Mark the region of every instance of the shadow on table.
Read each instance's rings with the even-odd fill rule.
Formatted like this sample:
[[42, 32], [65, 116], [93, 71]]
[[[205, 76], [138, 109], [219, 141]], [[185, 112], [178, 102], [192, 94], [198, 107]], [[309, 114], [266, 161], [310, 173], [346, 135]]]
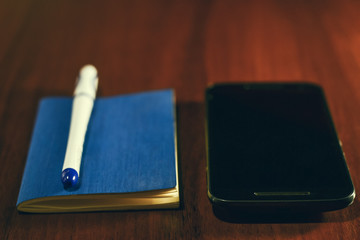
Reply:
[[252, 210], [229, 210], [214, 206], [213, 207], [213, 212], [216, 217], [221, 220], [226, 222], [233, 223], [296, 223], [322, 222], [323, 214], [318, 212], [307, 213], [299, 211], [294, 211], [283, 209], [275, 209], [271, 211], [267, 210], [253, 212]]

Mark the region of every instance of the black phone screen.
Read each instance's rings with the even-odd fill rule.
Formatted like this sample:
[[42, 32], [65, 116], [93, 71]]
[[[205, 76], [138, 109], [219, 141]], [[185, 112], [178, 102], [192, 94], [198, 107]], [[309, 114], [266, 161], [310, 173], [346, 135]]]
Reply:
[[337, 198], [348, 196], [354, 191], [340, 144], [321, 88], [312, 84], [231, 84], [229, 85], [217, 85], [208, 89], [206, 94], [207, 110], [207, 143], [208, 165], [208, 187], [210, 193], [220, 199], [233, 200], [280, 199], [304, 199]]

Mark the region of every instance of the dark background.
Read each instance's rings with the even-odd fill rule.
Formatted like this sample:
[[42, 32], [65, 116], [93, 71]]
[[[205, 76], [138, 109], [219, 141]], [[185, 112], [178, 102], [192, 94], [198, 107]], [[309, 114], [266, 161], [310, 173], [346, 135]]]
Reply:
[[[323, 0], [303, 1], [271, 0], [265, 1], [211, 0], [153, 1], [127, 0], [111, 1], [73, 0], [0, 0], [0, 239], [197, 239], [356, 239], [360, 234], [360, 206], [357, 198], [352, 206], [340, 211], [326, 213], [315, 218], [296, 221], [291, 216], [280, 221], [265, 223], [259, 218], [255, 222], [244, 219], [241, 223], [230, 223], [222, 221], [214, 216], [206, 194], [204, 118], [204, 90], [210, 83], [227, 82], [309, 81], [323, 86], [339, 137], [342, 141], [355, 188], [359, 190], [360, 172], [360, 28], [359, 1], [342, 0], [330, 1]], [[80, 68], [87, 63], [93, 63], [99, 70], [99, 97], [164, 88], [175, 88], [177, 96], [179, 155], [183, 194], [183, 207], [178, 210], [115, 212], [71, 214], [19, 214], [15, 207], [34, 122], [39, 99], [51, 95], [72, 95], [76, 76]]]

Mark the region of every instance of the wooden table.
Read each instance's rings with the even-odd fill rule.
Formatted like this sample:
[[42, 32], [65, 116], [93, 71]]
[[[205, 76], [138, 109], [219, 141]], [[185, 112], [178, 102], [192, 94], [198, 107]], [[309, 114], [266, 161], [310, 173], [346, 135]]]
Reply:
[[[180, 1], [159, 0], [82, 1], [0, 0], [0, 239], [215, 239], [355, 239], [360, 237], [360, 204], [357, 198], [351, 207], [342, 210], [323, 214], [315, 218], [305, 219], [290, 218], [268, 222], [244, 220], [236, 223], [222, 221], [215, 217], [206, 195], [204, 119], [204, 88], [211, 83], [247, 81], [251, 82], [286, 81], [304, 81], [318, 83], [324, 88], [337, 130], [347, 157], [347, 161], [356, 189], [360, 188], [360, 2], [347, 0], [337, 1], [293, 1], [279, 0], [257, 1], [206, 0]], [[179, 141], [183, 207], [177, 210], [113, 212], [69, 214], [20, 214], [15, 207], [39, 99], [51, 95], [72, 95], [75, 78], [81, 66], [90, 62], [98, 68], [100, 79], [99, 96], [106, 96], [165, 88], [175, 88], [177, 96]]]

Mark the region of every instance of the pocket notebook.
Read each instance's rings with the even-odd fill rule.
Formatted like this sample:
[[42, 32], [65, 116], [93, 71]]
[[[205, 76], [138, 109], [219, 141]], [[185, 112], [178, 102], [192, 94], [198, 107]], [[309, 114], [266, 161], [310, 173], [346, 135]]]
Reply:
[[40, 103], [17, 202], [17, 209], [24, 212], [43, 213], [66, 212], [101, 211], [139, 209], [178, 208], [179, 204], [177, 151], [176, 138], [175, 98], [172, 90], [161, 90], [148, 92], [96, 99], [85, 137], [80, 174], [80, 187], [73, 191], [65, 190], [61, 181], [61, 172], [66, 150], [72, 107], [72, 97], [54, 97], [44, 98]]

